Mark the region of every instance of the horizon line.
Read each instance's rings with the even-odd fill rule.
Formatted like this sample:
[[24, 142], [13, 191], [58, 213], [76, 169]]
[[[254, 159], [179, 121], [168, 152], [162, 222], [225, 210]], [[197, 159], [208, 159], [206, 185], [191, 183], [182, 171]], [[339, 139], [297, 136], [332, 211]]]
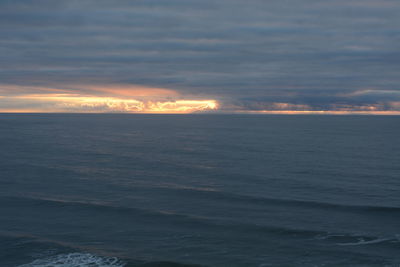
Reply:
[[376, 111], [372, 112], [354, 111], [244, 111], [222, 112], [201, 112], [181, 113], [145, 112], [67, 112], [25, 111], [0, 111], [0, 114], [63, 114], [90, 115], [88, 114], [97, 115], [102, 115], [100, 114], [109, 115], [172, 115], [235, 115], [285, 115], [289, 116], [302, 115], [313, 115], [330, 116], [328, 115], [337, 116], [400, 116], [400, 111]]

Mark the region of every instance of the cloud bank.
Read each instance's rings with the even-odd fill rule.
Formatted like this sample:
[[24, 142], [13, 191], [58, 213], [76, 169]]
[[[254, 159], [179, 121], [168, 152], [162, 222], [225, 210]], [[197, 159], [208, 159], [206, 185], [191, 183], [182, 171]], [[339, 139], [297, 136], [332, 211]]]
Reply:
[[[62, 1], [40, 0], [0, 1], [0, 97], [0, 110], [31, 110], [56, 111], [54, 102], [49, 99], [59, 94], [109, 99], [119, 99], [128, 106], [137, 101], [148, 107], [153, 103], [176, 103], [180, 101], [213, 101], [219, 108], [205, 109], [218, 112], [315, 111], [354, 112], [400, 111], [400, 74], [400, 29], [400, 2], [396, 0], [340, 0], [332, 1], [302, 0], [169, 0], [128, 1], [124, 0], [79, 0]], [[27, 96], [49, 94], [48, 102], [28, 100]], [[87, 107], [72, 106], [64, 112], [87, 111]], [[110, 112], [107, 104], [94, 110]]]

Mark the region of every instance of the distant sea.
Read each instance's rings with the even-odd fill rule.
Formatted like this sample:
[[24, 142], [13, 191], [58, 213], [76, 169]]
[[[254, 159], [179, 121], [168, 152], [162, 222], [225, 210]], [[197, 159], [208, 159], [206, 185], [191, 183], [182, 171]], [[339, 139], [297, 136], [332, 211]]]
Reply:
[[0, 114], [0, 267], [99, 266], [236, 266], [257, 267], [280, 266], [400, 266], [400, 116], [254, 115], [207, 115], [49, 114]]

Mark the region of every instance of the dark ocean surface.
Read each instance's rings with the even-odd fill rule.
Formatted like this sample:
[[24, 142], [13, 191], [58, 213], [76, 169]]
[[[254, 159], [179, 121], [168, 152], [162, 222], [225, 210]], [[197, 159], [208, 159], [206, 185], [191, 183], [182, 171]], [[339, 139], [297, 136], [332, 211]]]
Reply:
[[206, 266], [400, 266], [400, 116], [338, 116], [178, 115], [136, 115], [110, 114], [106, 115], [56, 114], [0, 114], [0, 267], [95, 266], [183, 266], [187, 264]]

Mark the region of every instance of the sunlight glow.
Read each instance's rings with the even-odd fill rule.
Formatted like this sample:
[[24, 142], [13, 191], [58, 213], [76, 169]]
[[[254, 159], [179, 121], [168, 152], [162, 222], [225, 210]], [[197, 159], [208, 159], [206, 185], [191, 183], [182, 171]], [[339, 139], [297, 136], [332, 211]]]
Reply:
[[[32, 108], [21, 109], [21, 113], [27, 110], [31, 112], [72, 112], [105, 113], [110, 112], [133, 113], [189, 113], [206, 111], [211, 110], [215, 110], [218, 108], [218, 104], [216, 100], [179, 100], [157, 101], [147, 101], [134, 99], [130, 99], [110, 97], [85, 96], [70, 94], [37, 94], [33, 95], [26, 95], [7, 97], [8, 100], [15, 101], [19, 101], [29, 106], [34, 105], [38, 107]], [[0, 109], [1, 112], [15, 112], [19, 109]]]

